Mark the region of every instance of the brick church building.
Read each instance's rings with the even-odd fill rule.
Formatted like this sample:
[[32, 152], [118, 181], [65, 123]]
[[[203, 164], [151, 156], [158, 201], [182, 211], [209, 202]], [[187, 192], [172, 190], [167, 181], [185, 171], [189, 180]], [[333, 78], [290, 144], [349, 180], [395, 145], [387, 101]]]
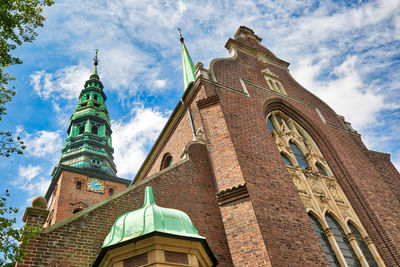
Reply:
[[28, 224], [44, 226], [39, 237], [28, 246], [30, 253], [19, 266], [285, 266], [400, 266], [400, 176], [387, 154], [369, 150], [363, 143], [360, 136], [343, 117], [337, 114], [325, 103], [296, 82], [288, 70], [289, 63], [278, 58], [261, 44], [261, 39], [249, 28], [241, 26], [225, 45], [231, 57], [213, 59], [206, 69], [202, 63], [193, 64], [181, 37], [185, 90], [170, 117], [133, 181], [117, 177], [112, 154], [111, 128], [105, 103], [106, 98], [96, 67], [80, 94], [80, 101], [71, 118], [67, 139], [60, 162], [53, 172], [53, 179], [45, 197], [37, 197], [25, 212], [24, 221]]

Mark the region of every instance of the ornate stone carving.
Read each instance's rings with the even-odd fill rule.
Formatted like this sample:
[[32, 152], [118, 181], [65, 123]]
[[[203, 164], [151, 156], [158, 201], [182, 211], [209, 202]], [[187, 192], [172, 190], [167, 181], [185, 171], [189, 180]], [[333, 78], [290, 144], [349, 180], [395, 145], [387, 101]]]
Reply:
[[330, 192], [335, 200], [336, 201], [340, 203], [344, 203], [343, 197], [341, 195], [337, 187], [336, 182], [332, 181], [331, 182], [327, 182], [327, 186]]
[[[273, 78], [278, 79], [278, 76], [269, 69], [268, 68], [264, 68], [266, 69], [262, 70], [262, 74], [266, 75]], [[258, 60], [262, 63], [268, 63], [266, 62], [265, 62], [262, 58]]]
[[306, 208], [312, 208], [312, 206], [311, 199], [307, 197], [301, 197], [301, 200], [304, 207], [304, 208], [308, 209]]
[[292, 179], [296, 187], [299, 192], [306, 193], [306, 189], [304, 184], [302, 180], [297, 176], [292, 176]]
[[348, 217], [352, 219], [353, 218], [352, 213], [349, 209], [345, 207], [341, 207], [340, 210], [341, 213], [344, 218], [347, 218]]
[[333, 235], [333, 233], [331, 228], [327, 228], [324, 230], [326, 237], [334, 236]]
[[324, 189], [322, 184], [319, 178], [316, 176], [312, 174], [310, 174], [310, 171], [306, 170], [305, 169], [307, 179], [313, 192], [319, 194], [324, 194]]

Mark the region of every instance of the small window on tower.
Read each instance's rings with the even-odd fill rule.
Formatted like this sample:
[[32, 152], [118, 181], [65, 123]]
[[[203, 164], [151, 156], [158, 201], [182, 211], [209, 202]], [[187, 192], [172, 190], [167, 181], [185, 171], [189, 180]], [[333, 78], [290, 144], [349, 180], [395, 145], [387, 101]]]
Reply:
[[84, 126], [82, 125], [80, 126], [79, 127], [79, 135], [84, 133]]
[[73, 213], [74, 214], [78, 213], [80, 211], [84, 209], [78, 208], [74, 210]]
[[94, 96], [94, 100], [98, 100], [98, 97], [96, 93]]
[[91, 133], [97, 135], [98, 133], [98, 127], [96, 126], [92, 126], [92, 130]]
[[108, 194], [111, 196], [112, 194], [113, 196], [114, 190], [113, 188], [109, 188], [108, 190]]
[[77, 181], [76, 184], [76, 189], [79, 189], [80, 190], [82, 185], [81, 182], [82, 181]]

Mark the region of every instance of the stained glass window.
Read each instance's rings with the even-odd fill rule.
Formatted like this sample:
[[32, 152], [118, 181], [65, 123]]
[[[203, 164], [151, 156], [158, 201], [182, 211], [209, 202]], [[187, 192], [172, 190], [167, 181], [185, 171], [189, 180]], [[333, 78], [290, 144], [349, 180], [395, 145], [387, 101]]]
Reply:
[[293, 166], [293, 165], [289, 158], [283, 154], [281, 154], [281, 156], [283, 160], [286, 165]]
[[297, 145], [291, 142], [290, 145], [290, 146], [299, 165], [302, 169], [304, 169], [308, 167], [308, 164], [304, 155], [301, 151]]
[[309, 218], [312, 224], [325, 253], [331, 266], [337, 266], [339, 267], [340, 265], [332, 248], [328, 240], [322, 227], [316, 218], [310, 214], [309, 213]]
[[357, 242], [359, 247], [363, 254], [370, 267], [377, 267], [378, 265], [373, 257], [364, 240], [359, 232], [355, 226], [354, 226], [350, 223], [348, 223], [348, 225]]
[[355, 253], [350, 244], [346, 235], [341, 227], [333, 217], [332, 218], [329, 214], [326, 216], [326, 220], [329, 226], [332, 230], [332, 232], [339, 247], [349, 267], [352, 266], [361, 266], [361, 265]]
[[317, 162], [316, 166], [321, 175], [328, 176], [328, 175], [324, 168], [318, 163]]
[[274, 126], [271, 119], [271, 116], [267, 118], [267, 123], [268, 127], [271, 132], [274, 130]]

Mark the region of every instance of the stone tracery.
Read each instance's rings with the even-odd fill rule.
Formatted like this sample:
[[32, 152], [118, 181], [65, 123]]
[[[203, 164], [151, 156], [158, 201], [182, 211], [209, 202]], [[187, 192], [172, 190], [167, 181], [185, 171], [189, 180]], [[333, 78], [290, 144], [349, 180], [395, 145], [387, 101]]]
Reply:
[[[357, 227], [364, 240], [370, 240], [360, 221], [354, 211], [340, 186], [336, 180], [321, 152], [313, 140], [303, 128], [285, 114], [280, 111], [273, 111], [267, 117], [267, 124], [274, 138], [280, 153], [290, 160], [290, 164], [285, 162], [288, 171], [299, 194], [303, 204], [307, 212], [312, 211], [314, 217], [316, 217], [325, 231], [331, 231], [325, 218], [329, 215], [334, 215], [335, 219], [341, 226], [346, 235], [351, 237], [352, 233], [347, 223], [350, 219], [353, 225]], [[359, 245], [354, 238], [348, 238], [348, 240], [362, 266], [385, 266], [372, 242], [365, 243], [373, 257], [367, 260], [360, 250]], [[327, 236], [335, 252], [341, 266], [349, 266], [338, 244], [333, 235]], [[301, 162], [304, 157], [306, 164]], [[297, 149], [301, 151], [293, 151]]]

